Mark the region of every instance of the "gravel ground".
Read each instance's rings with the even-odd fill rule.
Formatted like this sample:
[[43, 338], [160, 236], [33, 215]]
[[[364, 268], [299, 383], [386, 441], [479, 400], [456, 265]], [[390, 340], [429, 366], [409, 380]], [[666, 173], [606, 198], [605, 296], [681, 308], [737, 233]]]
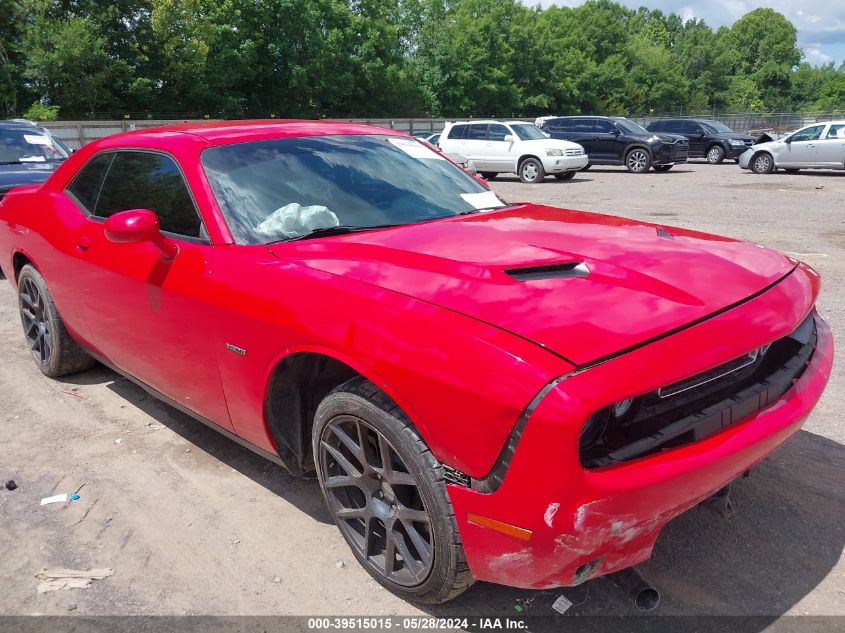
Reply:
[[[298, 479], [145, 394], [131, 383], [102, 368], [58, 382], [40, 375], [24, 347], [13, 293], [4, 280], [0, 285], [0, 482], [15, 478], [20, 488], [0, 494], [0, 614], [358, 614], [515, 615], [514, 604], [523, 600], [527, 615], [550, 615], [553, 600], [564, 592], [577, 603], [569, 614], [632, 613], [632, 609], [607, 581], [599, 579], [576, 590], [533, 592], [479, 583], [451, 604], [422, 611], [382, 590], [356, 563], [324, 511], [316, 482]], [[706, 507], [695, 508], [670, 524], [660, 538], [652, 559], [641, 569], [662, 591], [661, 614], [781, 615], [786, 614], [845, 615], [845, 576], [843, 572], [845, 427], [839, 414], [845, 403], [845, 376], [838, 362], [826, 394], [802, 431], [734, 487], [734, 516], [725, 519]], [[738, 237], [790, 252], [818, 268], [825, 282], [819, 309], [841, 341], [845, 322], [845, 173], [754, 176], [731, 164], [712, 166], [698, 163], [678, 167], [666, 174], [629, 175], [620, 168], [593, 169], [566, 183], [553, 180], [530, 186], [505, 176], [492, 184], [505, 198], [615, 214]], [[73, 568], [112, 567], [114, 575], [87, 588], [37, 594], [35, 574], [44, 566]], [[41, 497], [80, 489], [80, 499], [67, 505], [38, 506]]]

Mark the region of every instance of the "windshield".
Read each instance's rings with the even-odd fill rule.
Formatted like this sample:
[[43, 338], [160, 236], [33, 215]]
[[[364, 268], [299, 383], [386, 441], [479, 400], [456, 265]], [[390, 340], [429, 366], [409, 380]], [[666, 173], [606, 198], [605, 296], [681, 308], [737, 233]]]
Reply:
[[251, 142], [210, 148], [203, 151], [201, 160], [220, 208], [236, 241], [245, 244], [262, 244], [301, 238], [307, 235], [407, 224], [442, 218], [505, 205], [494, 193], [437, 153], [416, 140], [388, 135], [339, 135], [302, 137]]
[[511, 128], [521, 140], [541, 140], [549, 138], [539, 128], [532, 124], [510, 124]]
[[630, 134], [645, 135], [649, 135], [653, 134], [634, 122], [624, 118], [616, 118], [611, 120], [626, 133]]
[[706, 130], [712, 133], [732, 133], [734, 131], [727, 126], [721, 123], [714, 121], [702, 121], [701, 124]]
[[68, 155], [67, 150], [43, 130], [37, 127], [25, 128], [4, 127], [0, 125], [0, 164], [15, 164], [29, 162], [63, 161]]

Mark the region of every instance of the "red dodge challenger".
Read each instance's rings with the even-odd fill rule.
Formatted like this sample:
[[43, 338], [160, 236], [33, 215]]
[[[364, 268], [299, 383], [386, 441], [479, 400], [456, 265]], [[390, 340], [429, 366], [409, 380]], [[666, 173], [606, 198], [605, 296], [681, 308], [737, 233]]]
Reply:
[[344, 122], [279, 121], [178, 125], [121, 134], [92, 143], [71, 156], [44, 184], [13, 189], [0, 203], [0, 267], [17, 291], [25, 339], [39, 368], [51, 378], [87, 369], [99, 360], [160, 398], [296, 473], [316, 471], [327, 506], [354, 555], [378, 582], [406, 599], [432, 603], [451, 599], [477, 579], [526, 588], [570, 586], [644, 562], [666, 522], [722, 489], [794, 434], [818, 401], [830, 373], [834, 350], [829, 329], [814, 309], [820, 285], [816, 271], [788, 256], [742, 241], [616, 217], [522, 203], [509, 204], [435, 151], [398, 132]]

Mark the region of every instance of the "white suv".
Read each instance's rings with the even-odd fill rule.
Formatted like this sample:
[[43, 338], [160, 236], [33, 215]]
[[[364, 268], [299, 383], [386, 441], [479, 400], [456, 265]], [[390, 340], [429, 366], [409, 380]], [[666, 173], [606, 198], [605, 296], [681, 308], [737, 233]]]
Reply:
[[479, 120], [475, 121], [448, 123], [441, 135], [439, 145], [441, 151], [447, 153], [457, 153], [469, 158], [483, 177], [490, 179], [501, 173], [516, 173], [524, 183], [533, 183], [541, 181], [548, 174], [554, 175], [556, 179], [566, 180], [571, 178], [589, 162], [582, 146], [572, 142], [550, 138], [532, 123], [515, 121], [500, 122]]

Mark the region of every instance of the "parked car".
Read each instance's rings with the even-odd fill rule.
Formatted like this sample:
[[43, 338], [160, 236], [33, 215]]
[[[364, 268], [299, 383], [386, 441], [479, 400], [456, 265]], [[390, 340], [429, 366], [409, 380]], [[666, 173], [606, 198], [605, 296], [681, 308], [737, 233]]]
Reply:
[[741, 154], [754, 144], [755, 138], [749, 135], [736, 133], [727, 126], [717, 121], [698, 119], [664, 119], [650, 123], [647, 128], [650, 132], [659, 133], [667, 132], [684, 136], [689, 141], [689, 158], [705, 158], [711, 164], [721, 164], [726, 158], [737, 160]]
[[549, 174], [560, 180], [569, 180], [587, 164], [587, 158], [582, 147], [574, 143], [551, 139], [533, 124], [519, 121], [505, 121], [482, 120], [447, 124], [440, 137], [439, 146], [442, 151], [459, 153], [470, 159], [484, 178], [492, 179], [501, 173], [516, 173], [524, 183], [540, 182]]
[[47, 130], [24, 120], [0, 121], [0, 199], [11, 189], [21, 185], [42, 183], [71, 152]]
[[769, 174], [780, 168], [789, 173], [795, 173], [802, 169], [829, 169], [840, 170], [845, 169], [845, 119], [808, 125], [783, 138], [754, 145], [739, 157], [740, 168], [749, 169], [758, 174]]
[[687, 162], [688, 154], [688, 143], [686, 137], [674, 134], [656, 134], [648, 131], [638, 124], [623, 117], [565, 116], [548, 118], [542, 122], [542, 129], [553, 138], [569, 140], [582, 145], [589, 157], [589, 165], [624, 165], [631, 173], [646, 173], [651, 166], [657, 171], [664, 172], [670, 170], [674, 165]]
[[[455, 597], [476, 579], [526, 588], [566, 586], [631, 567], [649, 557], [658, 535], [669, 521], [738, 478], [797, 431], [821, 395], [834, 359], [830, 330], [814, 309], [820, 286], [816, 271], [786, 255], [741, 241], [606, 215], [522, 203], [509, 205], [439, 154], [393, 130], [348, 123], [299, 121], [187, 124], [134, 131], [99, 139], [73, 154], [44, 184], [16, 188], [0, 204], [0, 264], [18, 297], [24, 338], [38, 368], [50, 378], [85, 370], [98, 359], [165, 401], [298, 474], [315, 470], [328, 510], [358, 561], [378, 582], [408, 600], [435, 603]], [[270, 524], [267, 539], [280, 538]]]

